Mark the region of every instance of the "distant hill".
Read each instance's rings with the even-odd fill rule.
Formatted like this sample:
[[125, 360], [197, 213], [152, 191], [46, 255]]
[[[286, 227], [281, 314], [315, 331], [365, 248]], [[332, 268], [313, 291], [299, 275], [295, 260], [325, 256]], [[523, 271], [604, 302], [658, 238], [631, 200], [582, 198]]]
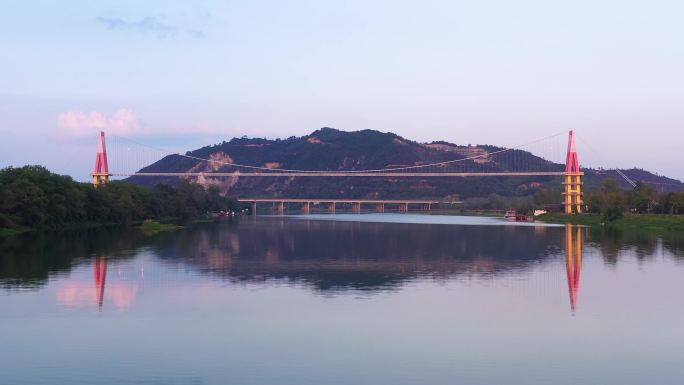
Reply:
[[[503, 148], [489, 145], [464, 146], [442, 141], [420, 143], [405, 139], [395, 134], [369, 130], [347, 132], [329, 128], [321, 128], [306, 136], [272, 140], [244, 137], [191, 151], [186, 154], [195, 157], [272, 168], [337, 171], [375, 169], [409, 166], [439, 162], [491, 153]], [[494, 193], [504, 196], [530, 196], [541, 190], [560, 191], [561, 186], [559, 177], [377, 178], [290, 178], [286, 177], [270, 178], [231, 177], [227, 178], [199, 178], [198, 183], [218, 185], [222, 193], [233, 196], [331, 198], [341, 197], [378, 199], [403, 198], [467, 198], [487, 196]], [[174, 155], [170, 155], [144, 168], [139, 172], [205, 172], [234, 170], [218, 163], [196, 160]], [[493, 171], [504, 171], [512, 168], [513, 153], [517, 162], [521, 159], [541, 165], [545, 171], [561, 171], [565, 165], [548, 162], [528, 152], [515, 150], [510, 154], [487, 160], [486, 169]], [[683, 182], [636, 169], [622, 171], [631, 178], [653, 184], [660, 191], [675, 191], [684, 190]], [[617, 179], [624, 188], [631, 187], [613, 170], [585, 169], [587, 188], [596, 187], [605, 178]], [[162, 177], [130, 177], [130, 181], [141, 185], [174, 184], [179, 179]]]

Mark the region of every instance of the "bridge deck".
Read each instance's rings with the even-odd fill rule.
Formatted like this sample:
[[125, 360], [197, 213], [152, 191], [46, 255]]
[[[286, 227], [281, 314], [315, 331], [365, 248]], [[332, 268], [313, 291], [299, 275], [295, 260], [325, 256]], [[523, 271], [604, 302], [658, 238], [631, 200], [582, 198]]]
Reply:
[[342, 203], [350, 203], [373, 204], [440, 204], [459, 204], [463, 202], [459, 201], [449, 201], [427, 200], [401, 200], [397, 199], [393, 200], [382, 200], [360, 199], [329, 199], [313, 198], [309, 199], [303, 198], [238, 198], [238, 202], [265, 203]]
[[528, 176], [563, 176], [566, 172], [479, 172], [471, 173], [465, 172], [461, 173], [457, 172], [424, 172], [420, 173], [398, 172], [356, 172], [332, 171], [330, 172], [257, 172], [251, 173], [229, 172], [195, 173], [175, 172], [165, 173], [112, 173], [111, 176], [143, 176], [147, 177], [151, 176], [172, 177], [276, 177], [464, 177], [519, 176], [523, 177]]

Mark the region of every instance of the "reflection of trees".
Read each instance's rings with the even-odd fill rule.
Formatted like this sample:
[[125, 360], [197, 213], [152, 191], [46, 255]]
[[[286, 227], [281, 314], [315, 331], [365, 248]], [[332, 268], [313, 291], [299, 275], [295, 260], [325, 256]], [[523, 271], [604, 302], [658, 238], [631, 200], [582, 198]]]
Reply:
[[678, 260], [684, 260], [684, 234], [680, 231], [673, 231], [667, 233], [663, 235], [662, 239], [664, 248], [670, 250]]
[[643, 261], [654, 258], [659, 245], [659, 240], [662, 239], [664, 247], [676, 255], [682, 255], [681, 246], [684, 238], [684, 234], [671, 233], [664, 235], [638, 229], [627, 229], [612, 227], [592, 227], [589, 232], [589, 237], [592, 244], [600, 249], [605, 263], [611, 265], [615, 265], [621, 252], [629, 252], [635, 256], [639, 261]]
[[146, 241], [142, 233], [136, 229], [107, 228], [89, 229], [90, 230], [44, 233], [29, 233], [14, 237], [5, 238], [0, 241], [0, 285], [8, 288], [15, 287], [29, 288], [41, 286], [47, 281], [49, 275], [63, 271], [69, 271], [74, 263], [77, 263], [79, 258], [89, 258], [95, 254], [104, 254], [114, 258], [126, 256], [121, 252], [141, 247]]

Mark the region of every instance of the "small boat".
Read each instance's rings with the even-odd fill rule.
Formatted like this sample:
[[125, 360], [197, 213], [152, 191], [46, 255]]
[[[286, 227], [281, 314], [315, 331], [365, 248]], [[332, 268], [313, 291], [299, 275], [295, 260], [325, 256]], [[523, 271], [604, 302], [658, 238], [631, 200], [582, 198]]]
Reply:
[[527, 215], [523, 214], [517, 214], [514, 210], [510, 210], [505, 213], [504, 219], [512, 221], [531, 221], [532, 219], [533, 218], [528, 218]]

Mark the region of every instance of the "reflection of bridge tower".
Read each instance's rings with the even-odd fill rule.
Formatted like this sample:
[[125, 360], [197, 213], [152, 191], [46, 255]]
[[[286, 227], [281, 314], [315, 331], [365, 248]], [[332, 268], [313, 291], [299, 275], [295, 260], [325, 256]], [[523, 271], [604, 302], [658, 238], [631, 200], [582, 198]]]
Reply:
[[98, 144], [98, 148], [96, 158], [95, 166], [93, 172], [91, 173], [93, 184], [96, 187], [100, 185], [104, 185], [108, 182], [110, 174], [109, 175], [107, 156], [105, 142], [105, 136], [104, 132], [101, 132]]
[[582, 228], [578, 226], [566, 225], [565, 230], [565, 260], [571, 308], [574, 313], [576, 307], [580, 282], [580, 275], [582, 267], [582, 246], [583, 242], [582, 233]]
[[578, 157], [575, 144], [574, 133], [571, 129], [569, 133], [568, 147], [566, 161], [566, 169], [564, 175], [564, 179], [563, 183], [564, 187], [564, 206], [566, 214], [581, 213], [582, 199], [582, 183], [581, 179], [584, 173], [580, 171]]
[[96, 289], [96, 299], [99, 307], [102, 308], [103, 304], [105, 285], [107, 266], [106, 258], [104, 257], [95, 257], [93, 265], [95, 287]]

